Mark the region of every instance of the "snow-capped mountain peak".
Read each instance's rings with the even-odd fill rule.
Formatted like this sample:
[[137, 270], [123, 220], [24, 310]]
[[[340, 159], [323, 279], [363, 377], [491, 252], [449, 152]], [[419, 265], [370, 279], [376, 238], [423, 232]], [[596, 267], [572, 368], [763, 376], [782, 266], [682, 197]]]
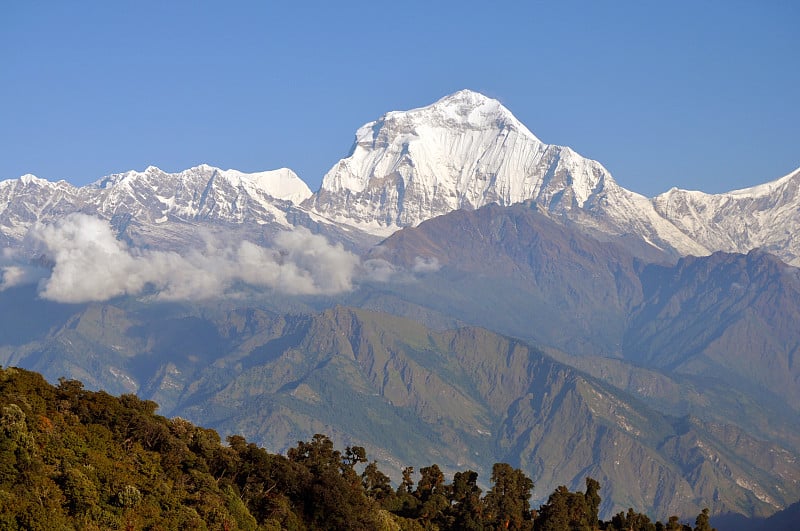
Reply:
[[231, 169], [216, 171], [234, 185], [246, 187], [253, 191], [260, 190], [277, 199], [287, 200], [297, 204], [309, 198], [313, 194], [306, 184], [290, 168], [279, 168], [281, 169], [252, 173], [246, 173]]
[[580, 207], [614, 180], [598, 162], [582, 157], [569, 148], [544, 144], [520, 122], [498, 101], [469, 90], [463, 90], [439, 100], [431, 105], [407, 111], [394, 111], [359, 128], [349, 156], [338, 162], [325, 176], [320, 191], [306, 205], [320, 215], [376, 232], [382, 230], [386, 233], [461, 208], [474, 209], [489, 203], [507, 205], [533, 199], [555, 211]]
[[[0, 183], [0, 241], [21, 241], [31, 226], [37, 222], [50, 223], [71, 212], [82, 212], [110, 220], [116, 219], [125, 226], [132, 222], [153, 239], [166, 235], [170, 239], [181, 238], [181, 230], [163, 229], [155, 230], [157, 226], [167, 227], [170, 222], [195, 224], [199, 221], [216, 222], [231, 224], [273, 225], [284, 228], [292, 227], [286, 214], [313, 194], [306, 184], [288, 168], [247, 174], [236, 170], [224, 170], [203, 164], [175, 173], [168, 173], [155, 166], [149, 166], [143, 171], [129, 171], [107, 176], [87, 186], [76, 187], [64, 181], [55, 183], [29, 175]], [[148, 243], [159, 245], [154, 239]]]
[[216, 178], [220, 178], [233, 188], [245, 188], [249, 192], [256, 195], [267, 195], [275, 199], [290, 201], [298, 205], [313, 194], [305, 183], [291, 170], [287, 168], [253, 173], [247, 173], [232, 169], [224, 170], [205, 164], [201, 164], [177, 173], [168, 173], [155, 166], [148, 166], [143, 172], [131, 171], [107, 176], [90, 185], [98, 189], [111, 189], [118, 186], [124, 186], [129, 188], [137, 183], [147, 183], [152, 187], [159, 188], [171, 183], [181, 183], [185, 185], [199, 181], [210, 183]]
[[529, 201], [553, 215], [596, 234], [639, 238], [656, 247], [679, 255], [705, 255], [714, 251], [745, 252], [760, 246], [791, 264], [800, 264], [800, 169], [769, 183], [723, 194], [708, 194], [674, 189], [650, 199], [620, 187], [601, 163], [583, 157], [571, 148], [544, 144], [498, 101], [471, 90], [461, 90], [429, 105], [405, 111], [391, 111], [358, 129], [349, 155], [336, 163], [324, 177], [320, 190], [314, 194], [289, 168], [249, 173], [202, 164], [173, 174], [154, 167], [110, 175], [79, 189], [62, 180], [55, 183], [30, 175], [0, 182], [0, 242], [19, 242], [35, 221], [50, 222], [75, 211], [98, 215], [125, 227], [136, 225], [154, 241], [165, 234], [174, 239], [184, 232], [185, 225], [178, 229], [171, 223], [198, 225], [203, 222], [248, 226], [263, 234], [262, 225], [285, 229], [296, 224], [315, 223], [352, 235], [387, 236], [402, 227], [414, 225], [458, 209], [475, 209], [491, 203], [506, 205]]
[[431, 105], [407, 111], [394, 111], [386, 114], [383, 120], [401, 119], [405, 118], [413, 121], [431, 124], [452, 125], [456, 127], [468, 127], [478, 129], [513, 128], [525, 133], [532, 140], [539, 141], [512, 113], [497, 100], [474, 91], [465, 89], [444, 97]]
[[29, 185], [33, 183], [40, 184], [47, 182], [49, 182], [36, 176], [32, 174], [25, 174], [18, 179], [24, 185]]
[[800, 168], [779, 179], [752, 187], [719, 194], [708, 194], [697, 191], [688, 191], [675, 188], [652, 199], [653, 206], [660, 215], [669, 220], [682, 232], [709, 249], [731, 252], [746, 252], [758, 246], [777, 255], [790, 264], [800, 265], [800, 241], [795, 237], [800, 231]]

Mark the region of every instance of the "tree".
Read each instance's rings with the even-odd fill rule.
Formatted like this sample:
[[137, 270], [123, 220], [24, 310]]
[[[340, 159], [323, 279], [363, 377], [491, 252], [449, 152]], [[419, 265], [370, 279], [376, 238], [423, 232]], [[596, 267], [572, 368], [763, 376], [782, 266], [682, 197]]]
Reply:
[[428, 467], [424, 467], [420, 469], [421, 476], [414, 494], [420, 503], [419, 508], [419, 517], [426, 522], [430, 522], [442, 519], [444, 510], [448, 505], [448, 500], [445, 494], [445, 486], [444, 475], [436, 463]]
[[319, 472], [324, 469], [329, 468], [333, 468], [338, 469], [342, 463], [341, 458], [341, 453], [335, 449], [333, 443], [327, 436], [320, 434], [315, 434], [310, 442], [299, 441], [297, 447], [289, 449], [287, 453], [289, 460], [303, 465], [314, 472]]
[[493, 486], [487, 493], [484, 501], [486, 521], [490, 525], [496, 528], [523, 530], [532, 529], [532, 521], [529, 501], [534, 484], [521, 470], [512, 468], [508, 463], [497, 463], [493, 465], [491, 479]]
[[381, 501], [389, 497], [394, 495], [390, 478], [378, 469], [377, 463], [374, 461], [367, 465], [361, 475], [362, 485], [367, 496], [377, 501]]
[[674, 515], [669, 517], [668, 521], [665, 527], [665, 531], [682, 531], [683, 527], [679, 521], [679, 517]]
[[416, 518], [419, 501], [413, 494], [414, 486], [414, 481], [412, 477], [414, 473], [414, 467], [408, 466], [402, 469], [402, 480], [396, 491], [396, 497], [392, 511], [401, 516], [407, 518]]
[[585, 494], [571, 492], [564, 486], [559, 486], [549, 497], [547, 503], [541, 507], [536, 522], [536, 530], [551, 531], [590, 531], [592, 527], [589, 520], [590, 509], [588, 507]]
[[696, 518], [694, 531], [715, 531], [715, 529], [711, 527], [710, 523], [709, 514], [709, 508], [704, 508], [700, 514]]
[[655, 531], [655, 525], [646, 515], [636, 512], [630, 507], [626, 513], [621, 512], [612, 517], [611, 528], [624, 531]]
[[299, 491], [300, 500], [312, 528], [323, 529], [374, 529], [377, 511], [371, 500], [365, 495], [360, 479], [353, 469], [353, 465], [360, 459], [367, 459], [363, 450], [357, 447], [346, 450], [348, 455], [343, 457], [326, 435], [315, 434], [310, 442], [298, 442], [298, 446], [289, 450], [287, 454], [290, 461], [305, 467], [309, 474]]
[[446, 512], [448, 528], [468, 531], [477, 531], [483, 529], [483, 504], [481, 498], [481, 490], [477, 484], [478, 473], [469, 470], [464, 472], [456, 472], [449, 490], [449, 498], [450, 506]]
[[402, 473], [402, 481], [398, 488], [398, 493], [404, 492], [405, 493], [410, 493], [413, 491], [414, 483], [412, 476], [414, 473], [414, 467], [408, 466], [403, 468]]
[[598, 529], [599, 517], [599, 507], [601, 502], [601, 498], [599, 494], [600, 486], [599, 482], [590, 477], [586, 477], [586, 487], [585, 496], [587, 511], [587, 517], [590, 528], [594, 530]]
[[347, 446], [345, 452], [345, 456], [343, 461], [346, 466], [353, 468], [356, 464], [366, 462], [366, 452], [364, 448], [359, 446], [352, 446], [354, 447]]

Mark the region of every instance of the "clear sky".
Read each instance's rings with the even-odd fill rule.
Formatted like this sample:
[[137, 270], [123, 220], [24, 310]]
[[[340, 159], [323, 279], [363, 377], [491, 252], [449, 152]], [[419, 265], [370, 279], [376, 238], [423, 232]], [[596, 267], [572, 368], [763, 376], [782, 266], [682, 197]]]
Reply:
[[173, 172], [203, 163], [250, 172], [290, 166], [316, 191], [325, 172], [350, 150], [356, 128], [388, 111], [420, 107], [465, 87], [499, 99], [544, 142], [565, 145], [604, 164], [622, 186], [650, 196], [674, 187], [720, 192], [773, 180], [800, 166], [800, 1], [778, 0], [474, 2], [470, 1], [336, 2], [236, 1], [80, 1], [6, 0], [0, 3], [0, 180], [31, 173], [50, 180], [64, 179], [80, 186], [108, 174], [154, 165]]

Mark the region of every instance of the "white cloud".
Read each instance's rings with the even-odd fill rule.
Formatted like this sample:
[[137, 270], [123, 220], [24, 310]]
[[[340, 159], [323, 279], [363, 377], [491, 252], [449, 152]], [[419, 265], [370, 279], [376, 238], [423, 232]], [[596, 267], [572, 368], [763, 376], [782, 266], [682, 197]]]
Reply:
[[412, 269], [413, 273], [428, 273], [437, 272], [441, 267], [437, 258], [435, 257], [424, 257], [416, 256], [414, 261], [414, 265]]
[[[277, 234], [274, 248], [269, 249], [244, 241], [234, 246], [219, 247], [209, 239], [203, 252], [196, 251], [183, 256], [174, 252], [135, 249], [116, 239], [108, 222], [83, 214], [72, 214], [51, 225], [36, 225], [29, 234], [29, 241], [54, 264], [50, 276], [41, 280], [39, 287], [41, 297], [60, 302], [74, 303], [105, 300], [122, 295], [137, 295], [156, 292], [156, 298], [168, 300], [189, 300], [206, 299], [225, 295], [235, 284], [244, 283], [254, 287], [272, 289], [289, 294], [334, 294], [351, 290], [359, 259], [340, 245], [332, 245], [322, 236], [313, 234], [303, 227]], [[21, 282], [25, 277], [21, 271], [4, 268], [3, 285]]]
[[0, 292], [16, 286], [34, 283], [42, 277], [42, 272], [33, 268], [16, 265], [5, 265], [0, 268]]
[[384, 259], [376, 258], [365, 260], [362, 264], [361, 278], [368, 281], [383, 282], [398, 281], [404, 275], [403, 271]]

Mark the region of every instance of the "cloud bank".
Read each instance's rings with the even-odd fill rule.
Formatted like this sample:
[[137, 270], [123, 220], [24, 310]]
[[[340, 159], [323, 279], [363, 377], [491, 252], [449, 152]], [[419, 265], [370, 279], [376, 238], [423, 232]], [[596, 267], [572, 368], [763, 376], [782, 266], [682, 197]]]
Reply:
[[72, 214], [53, 224], [33, 226], [28, 236], [28, 242], [53, 265], [49, 275], [16, 265], [3, 267], [0, 290], [38, 277], [40, 297], [59, 302], [76, 303], [107, 300], [122, 295], [151, 295], [160, 300], [200, 300], [223, 296], [241, 284], [274, 290], [291, 295], [330, 295], [352, 290], [354, 277], [359, 269], [359, 258], [339, 245], [332, 245], [322, 236], [313, 234], [303, 227], [277, 234], [273, 248], [264, 248], [247, 241], [224, 247], [209, 243], [204, 250], [182, 255], [175, 252], [136, 249], [117, 239], [108, 222], [83, 214]]

